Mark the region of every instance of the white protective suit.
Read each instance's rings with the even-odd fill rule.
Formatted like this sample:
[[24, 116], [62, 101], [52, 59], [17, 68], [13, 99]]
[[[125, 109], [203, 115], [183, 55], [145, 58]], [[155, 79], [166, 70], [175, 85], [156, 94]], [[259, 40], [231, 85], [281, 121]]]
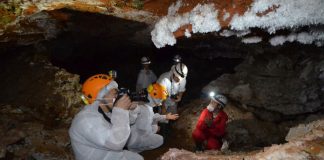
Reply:
[[[99, 105], [99, 101], [96, 101], [90, 105], [85, 106], [74, 118], [71, 126], [69, 130], [69, 134], [71, 139], [71, 142], [74, 153], [77, 160], [143, 160], [142, 156], [136, 153], [131, 152], [123, 149], [130, 135], [129, 115], [129, 111], [120, 108], [114, 107], [111, 113], [105, 113], [110, 119], [110, 123], [104, 118], [102, 114], [98, 112]], [[102, 98], [109, 90], [107, 91], [102, 91], [98, 94], [97, 99]]]
[[181, 92], [185, 92], [186, 88], [185, 89], [186, 83], [186, 78], [182, 79], [180, 82], [176, 83], [172, 78], [173, 73], [171, 71], [164, 73], [163, 73], [156, 82], [165, 87], [166, 87], [169, 94], [168, 97], [165, 102], [165, 106], [167, 110], [168, 114], [170, 112], [174, 114], [178, 113], [177, 112], [177, 103], [173, 101], [170, 97], [171, 95], [175, 95]]
[[130, 111], [132, 115], [137, 115], [137, 117], [134, 125], [131, 126], [131, 135], [127, 143], [127, 148], [131, 151], [137, 152], [141, 152], [147, 150], [151, 150], [157, 148], [163, 144], [163, 137], [155, 133], [158, 131], [158, 127], [157, 123], [160, 122], [167, 122], [166, 117], [166, 115], [161, 115], [157, 113], [154, 114], [153, 109], [150, 104], [145, 104], [143, 105], [138, 105], [138, 107], [132, 111]]
[[147, 70], [143, 69], [139, 72], [136, 85], [136, 91], [138, 92], [145, 88], [147, 88], [151, 83], [155, 82], [157, 78], [156, 76], [152, 70]]

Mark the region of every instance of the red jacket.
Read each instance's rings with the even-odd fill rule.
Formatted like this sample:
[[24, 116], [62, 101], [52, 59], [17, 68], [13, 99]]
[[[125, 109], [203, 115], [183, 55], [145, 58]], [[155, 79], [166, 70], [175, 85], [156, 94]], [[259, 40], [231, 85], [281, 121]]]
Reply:
[[222, 137], [225, 135], [226, 123], [228, 119], [228, 118], [227, 114], [223, 111], [221, 110], [213, 120], [213, 112], [210, 112], [206, 107], [202, 112], [198, 120], [198, 122], [195, 130], [199, 130], [203, 133], [204, 133], [206, 137]]

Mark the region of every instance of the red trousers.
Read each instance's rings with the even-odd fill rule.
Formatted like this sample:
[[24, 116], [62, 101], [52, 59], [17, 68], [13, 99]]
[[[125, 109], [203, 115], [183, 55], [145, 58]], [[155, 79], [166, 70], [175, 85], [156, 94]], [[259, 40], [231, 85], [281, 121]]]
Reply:
[[195, 130], [192, 134], [192, 136], [196, 144], [204, 144], [204, 142], [208, 142], [207, 143], [204, 147], [206, 148], [204, 149], [211, 150], [219, 150], [221, 148], [222, 144], [222, 142], [215, 137], [207, 136], [200, 130]]

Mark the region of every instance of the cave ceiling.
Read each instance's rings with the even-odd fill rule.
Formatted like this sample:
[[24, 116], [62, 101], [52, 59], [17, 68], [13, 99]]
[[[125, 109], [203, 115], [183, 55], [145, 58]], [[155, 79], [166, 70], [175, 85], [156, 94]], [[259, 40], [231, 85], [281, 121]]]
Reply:
[[138, 23], [143, 23], [143, 28], [139, 29], [130, 25], [129, 30], [134, 30], [133, 38], [134, 42], [153, 43], [157, 48], [161, 48], [167, 45], [174, 46], [179, 38], [189, 38], [196, 37], [196, 34], [200, 33], [204, 34], [209, 33], [217, 37], [238, 37], [242, 43], [253, 43], [266, 42], [274, 46], [281, 45], [287, 42], [291, 42], [296, 41], [303, 44], [313, 44], [319, 47], [323, 46], [324, 42], [324, 33], [323, 29], [324, 19], [324, 2], [321, 0], [273, 0], [269, 1], [263, 0], [183, 0], [179, 1], [175, 0], [5, 0], [0, 3], [0, 43], [11, 43], [27, 45], [42, 40], [47, 40], [55, 37], [69, 21], [71, 16], [63, 12], [55, 12], [55, 10], [63, 9], [67, 9], [116, 17]]

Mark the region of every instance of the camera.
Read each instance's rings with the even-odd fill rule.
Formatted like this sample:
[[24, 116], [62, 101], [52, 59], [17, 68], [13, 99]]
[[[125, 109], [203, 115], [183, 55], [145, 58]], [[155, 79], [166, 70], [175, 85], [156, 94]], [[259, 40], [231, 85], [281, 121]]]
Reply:
[[116, 101], [120, 98], [125, 94], [127, 94], [129, 97], [131, 101], [138, 101], [149, 102], [147, 95], [148, 94], [146, 90], [144, 90], [140, 92], [131, 92], [129, 89], [125, 88], [120, 88], [118, 92], [118, 97], [117, 95]]
[[169, 97], [172, 99], [176, 99], [174, 100], [178, 99], [178, 95], [176, 94], [174, 94]]

